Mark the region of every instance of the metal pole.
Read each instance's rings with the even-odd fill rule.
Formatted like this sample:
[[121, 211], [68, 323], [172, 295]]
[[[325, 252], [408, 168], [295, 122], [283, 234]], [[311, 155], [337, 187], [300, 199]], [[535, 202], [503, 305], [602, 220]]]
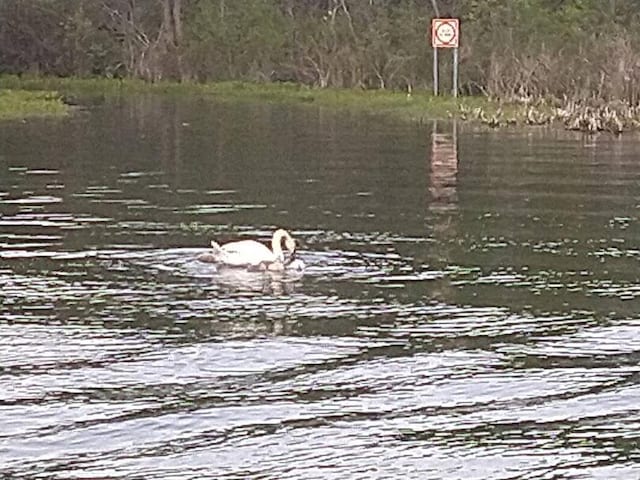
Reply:
[[457, 98], [458, 94], [458, 48], [454, 48], [453, 55], [453, 90], [452, 92], [453, 96]]
[[434, 95], [437, 96], [439, 88], [438, 87], [438, 81], [439, 77], [438, 72], [438, 49], [434, 47], [433, 50], [433, 81]]

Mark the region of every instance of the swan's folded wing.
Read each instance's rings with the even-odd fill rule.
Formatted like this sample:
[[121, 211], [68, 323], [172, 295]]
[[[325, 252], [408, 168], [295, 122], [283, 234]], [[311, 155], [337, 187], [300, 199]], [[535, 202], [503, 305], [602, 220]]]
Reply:
[[238, 266], [257, 265], [263, 262], [272, 262], [276, 260], [274, 255], [268, 247], [258, 242], [251, 240], [242, 240], [225, 244], [220, 247], [222, 253], [221, 257], [221, 261], [229, 265]]

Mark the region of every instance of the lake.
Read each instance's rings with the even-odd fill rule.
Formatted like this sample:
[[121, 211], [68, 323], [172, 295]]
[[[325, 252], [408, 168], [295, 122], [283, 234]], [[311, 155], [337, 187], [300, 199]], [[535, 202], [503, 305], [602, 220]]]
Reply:
[[[0, 470], [2, 478], [323, 479], [517, 479], [640, 478], [640, 222], [640, 137], [587, 136], [549, 129], [491, 131], [445, 121], [422, 124], [305, 106], [218, 102], [210, 98], [143, 96], [93, 102], [66, 119], [0, 123]], [[226, 271], [196, 260], [214, 238], [220, 242], [252, 238], [267, 243], [276, 227], [286, 227], [297, 239], [305, 273]]]

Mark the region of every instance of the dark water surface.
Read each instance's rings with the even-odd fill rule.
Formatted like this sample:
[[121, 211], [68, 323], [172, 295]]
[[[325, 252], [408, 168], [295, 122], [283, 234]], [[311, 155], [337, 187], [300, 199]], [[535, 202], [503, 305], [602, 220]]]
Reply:
[[[638, 138], [588, 137], [544, 130], [481, 132], [446, 124], [417, 126], [312, 108], [223, 104], [204, 99], [139, 97], [95, 106], [68, 119], [0, 123], [0, 477], [54, 478], [271, 479], [528, 479], [640, 478], [640, 223], [640, 142]], [[304, 275], [221, 272], [194, 259], [213, 239], [256, 238], [267, 242], [275, 226], [288, 227], [301, 244], [300, 256], [308, 266]]]

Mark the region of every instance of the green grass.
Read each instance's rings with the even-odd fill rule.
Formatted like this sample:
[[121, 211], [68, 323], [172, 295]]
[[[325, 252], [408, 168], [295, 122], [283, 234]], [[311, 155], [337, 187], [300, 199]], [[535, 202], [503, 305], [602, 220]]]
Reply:
[[19, 76], [11, 75], [2, 75], [0, 78], [0, 88], [15, 89], [57, 91], [65, 94], [84, 95], [105, 95], [120, 94], [126, 92], [140, 92], [149, 91], [155, 89], [156, 85], [139, 80], [123, 80], [100, 78], [80, 78], [70, 77], [64, 78], [58, 77], [23, 75]]
[[460, 105], [465, 105], [469, 108], [481, 107], [490, 108], [490, 103], [486, 98], [474, 97], [455, 98], [448, 96], [435, 96], [423, 91], [415, 91], [409, 95], [405, 92], [385, 90], [314, 88], [292, 84], [262, 84], [258, 85], [234, 82], [224, 82], [204, 86], [205, 91], [224, 99], [273, 102], [284, 103], [289, 102], [310, 104], [337, 109], [359, 110], [364, 112], [396, 115], [409, 120], [422, 120], [436, 118], [446, 118], [457, 115]]
[[58, 94], [54, 92], [38, 90], [20, 90], [8, 89], [0, 87], [0, 119], [15, 119], [36, 116], [59, 116], [68, 114], [69, 107], [63, 102]]
[[415, 91], [410, 95], [402, 91], [350, 89], [316, 88], [287, 83], [261, 83], [235, 82], [197, 83], [158, 82], [152, 83], [134, 79], [74, 78], [15, 76], [0, 76], [0, 88], [57, 91], [69, 96], [109, 96], [139, 93], [155, 93], [179, 95], [186, 94], [196, 94], [210, 96], [218, 101], [310, 104], [337, 109], [346, 109], [379, 114], [391, 114], [407, 120], [419, 121], [428, 119], [447, 118], [458, 115], [460, 104], [469, 109], [482, 108], [489, 114], [497, 109], [498, 105], [484, 97], [463, 97], [456, 99], [450, 96], [436, 96], [424, 91]]
[[[515, 124], [525, 124], [528, 110], [532, 107], [519, 103], [512, 103], [493, 100], [483, 96], [464, 96], [456, 98], [449, 96], [434, 96], [430, 91], [414, 91], [410, 94], [401, 91], [379, 90], [316, 88], [284, 83], [256, 84], [237, 82], [222, 82], [196, 86], [200, 91], [214, 95], [219, 99], [238, 101], [258, 101], [285, 103], [305, 103], [337, 109], [345, 109], [363, 111], [368, 113], [390, 115], [409, 121], [423, 121], [433, 119], [459, 118], [466, 120], [481, 122], [481, 117], [486, 119], [499, 118], [504, 124], [508, 120]], [[537, 114], [549, 115], [553, 112], [550, 104], [540, 101], [533, 108]]]

